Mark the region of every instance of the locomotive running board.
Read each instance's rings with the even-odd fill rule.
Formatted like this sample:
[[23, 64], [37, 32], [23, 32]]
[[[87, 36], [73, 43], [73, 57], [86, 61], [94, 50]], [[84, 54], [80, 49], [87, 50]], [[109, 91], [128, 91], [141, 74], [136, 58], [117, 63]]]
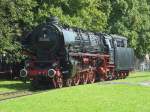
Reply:
[[96, 57], [109, 57], [109, 55], [105, 55], [97, 54], [83, 53], [69, 53], [70, 56], [83, 56]]

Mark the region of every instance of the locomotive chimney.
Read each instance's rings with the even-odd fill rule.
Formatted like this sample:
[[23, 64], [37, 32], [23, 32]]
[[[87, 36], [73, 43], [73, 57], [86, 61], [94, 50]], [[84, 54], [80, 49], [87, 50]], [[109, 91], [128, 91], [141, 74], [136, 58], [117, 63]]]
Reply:
[[51, 17], [50, 16], [47, 20], [47, 23], [50, 24], [58, 24], [59, 22], [59, 21], [58, 17], [54, 16]]

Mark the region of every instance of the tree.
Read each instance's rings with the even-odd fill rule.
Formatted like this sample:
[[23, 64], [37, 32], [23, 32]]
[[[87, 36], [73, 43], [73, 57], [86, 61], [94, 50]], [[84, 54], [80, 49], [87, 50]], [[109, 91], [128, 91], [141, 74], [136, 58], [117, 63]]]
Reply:
[[[4, 53], [9, 57], [10, 57], [8, 61], [10, 62], [19, 61], [20, 58], [22, 58], [22, 56], [19, 51], [21, 50], [21, 45], [16, 40], [23, 35], [24, 31], [27, 30], [33, 26], [33, 21], [34, 15], [32, 9], [36, 6], [36, 2], [35, 2], [31, 0], [21, 0], [23, 1], [17, 0], [0, 0], [0, 39], [0, 54], [4, 54]], [[16, 58], [11, 58], [11, 57], [15, 57]]]
[[131, 47], [133, 47], [137, 56], [140, 57], [144, 56], [145, 54], [150, 52], [149, 48], [150, 46], [150, 35], [149, 37], [150, 28], [149, 23], [150, 25], [150, 13], [149, 15], [150, 9], [150, 5], [148, 5], [148, 1], [144, 0], [110, 0], [112, 8], [108, 22], [108, 28], [110, 33], [114, 33], [126, 36], [128, 39]]
[[71, 26], [78, 27], [84, 29], [92, 30], [97, 31], [104, 31], [106, 27], [107, 23], [107, 17], [104, 12], [103, 12], [100, 10], [98, 10], [98, 6], [97, 6], [99, 2], [98, 0], [56, 0], [50, 0], [52, 1], [47, 0], [45, 1], [38, 1], [39, 5], [37, 15], [36, 15], [39, 22], [43, 21], [44, 19], [50, 15], [54, 16], [58, 16], [58, 17], [63, 25], [64, 24]]

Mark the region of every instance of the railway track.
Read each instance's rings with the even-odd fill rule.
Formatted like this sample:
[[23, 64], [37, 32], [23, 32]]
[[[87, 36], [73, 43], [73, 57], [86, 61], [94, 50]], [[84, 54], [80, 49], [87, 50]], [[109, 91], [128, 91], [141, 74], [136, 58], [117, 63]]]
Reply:
[[11, 99], [20, 97], [27, 96], [40, 93], [46, 92], [49, 90], [39, 91], [33, 91], [24, 90], [20, 91], [8, 92], [6, 92], [0, 93], [0, 101]]
[[25, 96], [34, 94], [34, 92], [28, 91], [15, 91], [13, 92], [8, 92], [0, 93], [0, 101], [14, 98]]

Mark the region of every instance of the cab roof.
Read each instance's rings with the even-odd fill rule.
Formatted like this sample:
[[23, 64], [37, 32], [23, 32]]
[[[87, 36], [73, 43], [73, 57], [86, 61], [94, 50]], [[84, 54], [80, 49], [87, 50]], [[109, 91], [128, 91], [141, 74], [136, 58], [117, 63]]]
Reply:
[[127, 38], [126, 37], [114, 34], [109, 34], [115, 39], [120, 39], [127, 40]]

